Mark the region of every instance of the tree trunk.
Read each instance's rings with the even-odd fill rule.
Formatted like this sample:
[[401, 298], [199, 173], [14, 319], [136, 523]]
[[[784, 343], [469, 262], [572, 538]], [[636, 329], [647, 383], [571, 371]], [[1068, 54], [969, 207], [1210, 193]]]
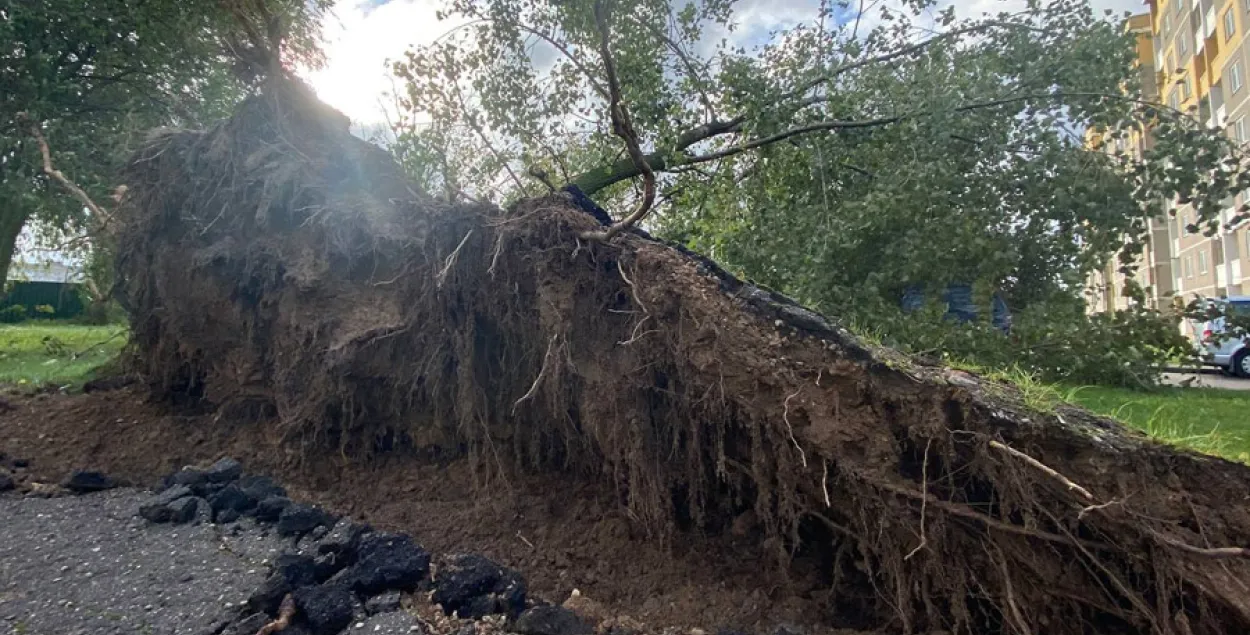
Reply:
[[230, 122], [207, 133], [167, 132], [137, 154], [124, 181], [133, 187], [121, 210], [118, 272], [142, 371], [158, 397], [202, 400], [226, 417], [246, 415], [304, 453], [341, 452], [362, 456], [403, 448], [469, 455], [486, 483], [520, 469], [561, 470], [619, 493], [631, 517], [655, 537], [693, 529], [718, 534], [750, 515], [758, 549], [784, 560], [793, 552], [816, 553], [832, 626], [887, 629], [892, 632], [1213, 634], [1250, 631], [1250, 550], [1250, 468], [1165, 446], [1071, 406], [1033, 411], [1013, 388], [869, 347], [802, 306], [732, 278], [713, 263], [632, 231], [605, 245], [577, 239], [597, 222], [560, 196], [524, 202], [510, 210], [443, 204], [413, 190], [386, 153], [350, 136], [305, 89], [278, 82], [244, 104]]
[[7, 283], [10, 265], [15, 254], [17, 240], [30, 216], [29, 210], [15, 204], [0, 208], [0, 286]]

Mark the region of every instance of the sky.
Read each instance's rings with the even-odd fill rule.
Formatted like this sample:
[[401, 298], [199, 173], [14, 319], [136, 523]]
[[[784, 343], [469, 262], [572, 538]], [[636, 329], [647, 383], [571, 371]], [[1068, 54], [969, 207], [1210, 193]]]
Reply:
[[[376, 128], [386, 123], [386, 112], [395, 108], [385, 96], [393, 89], [385, 60], [400, 58], [411, 46], [433, 42], [453, 25], [436, 20], [436, 12], [447, 0], [338, 0], [326, 27], [327, 63], [324, 68], [307, 74], [307, 78], [321, 98], [350, 117], [359, 128]], [[791, 26], [815, 18], [820, 0], [739, 0], [735, 14], [739, 28], [728, 36], [743, 45], [760, 44], [770, 31]], [[1022, 9], [1026, 0], [941, 0], [939, 6], [957, 5], [957, 14], [964, 17]], [[1138, 13], [1149, 10], [1144, 0], [1090, 0], [1096, 10], [1110, 9], [1118, 16], [1127, 11]]]

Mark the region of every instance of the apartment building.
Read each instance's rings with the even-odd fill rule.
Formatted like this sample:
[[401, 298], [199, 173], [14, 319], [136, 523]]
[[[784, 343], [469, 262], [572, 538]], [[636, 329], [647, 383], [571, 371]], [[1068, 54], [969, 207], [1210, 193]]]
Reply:
[[[1176, 290], [1167, 216], [1147, 220], [1148, 239], [1144, 251], [1130, 275], [1121, 274], [1119, 262], [1112, 261], [1104, 270], [1095, 272], [1088, 281], [1087, 306], [1090, 312], [1102, 312], [1128, 309], [1130, 300], [1124, 293], [1130, 278], [1145, 289], [1146, 303], [1152, 308], [1165, 308]], [[1128, 18], [1124, 25], [1126, 32], [1135, 36], [1137, 51], [1133, 80], [1145, 100], [1158, 102], [1161, 98], [1158, 85], [1160, 74], [1154, 50], [1155, 39], [1151, 13], [1145, 13]], [[1139, 161], [1154, 142], [1149, 131], [1145, 127], [1119, 135], [1092, 130], [1086, 132], [1086, 145], [1119, 156], [1130, 154]]]
[[[1244, 36], [1250, 25], [1250, 0], [1147, 0], [1150, 12], [1131, 17], [1124, 27], [1138, 36], [1138, 66], [1146, 99], [1160, 102], [1186, 113], [1210, 127], [1224, 130], [1234, 141], [1250, 143], [1250, 39]], [[1245, 223], [1209, 237], [1189, 229], [1197, 221], [1191, 205], [1171, 205], [1175, 215], [1151, 221], [1149, 244], [1135, 279], [1146, 288], [1148, 304], [1159, 309], [1198, 297], [1250, 294], [1250, 230]], [[1112, 267], [1091, 277], [1089, 304], [1090, 311], [1116, 310], [1128, 304], [1122, 295], [1125, 279]], [[1110, 139], [1094, 134], [1086, 138], [1092, 144], [1101, 144], [1106, 151], [1126, 150], [1139, 152], [1149, 147], [1150, 135], [1147, 129], [1128, 138]], [[1249, 191], [1225, 202], [1221, 226], [1235, 215], [1235, 209], [1250, 201]], [[1152, 81], [1143, 77], [1153, 72]]]

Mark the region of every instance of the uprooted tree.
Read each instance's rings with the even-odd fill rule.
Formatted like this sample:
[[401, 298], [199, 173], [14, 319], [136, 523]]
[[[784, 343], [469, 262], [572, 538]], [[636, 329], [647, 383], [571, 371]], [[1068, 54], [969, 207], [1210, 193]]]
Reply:
[[[731, 0], [685, 3], [662, 0], [615, 0], [611, 5], [610, 59], [602, 53], [593, 0], [458, 0], [447, 3], [448, 32], [434, 42], [415, 48], [393, 66], [400, 79], [396, 154], [430, 189], [500, 201], [545, 190], [539, 176], [556, 186], [567, 183], [620, 209], [632, 208], [641, 165], [622, 150], [609, 114], [614, 73], [659, 191], [649, 228], [720, 260], [737, 272], [918, 350], [949, 350], [988, 365], [1014, 359], [1055, 379], [1090, 365], [1079, 381], [1110, 380], [1130, 366], [1148, 370], [1164, 359], [1136, 357], [1154, 346], [1182, 355], [1187, 346], [1152, 314], [1121, 316], [1126, 324], [1085, 318], [1083, 292], [1088, 276], [1118, 252], [1128, 264], [1139, 257], [1148, 218], [1161, 216], [1169, 199], [1194, 200], [1200, 226], [1215, 229], [1225, 199], [1250, 184], [1250, 171], [1240, 170], [1236, 145], [1184, 113], [1143, 99], [1131, 35], [1084, 0], [1046, 0], [993, 16], [956, 14], [966, 3], [905, 2], [893, 3], [822, 2], [819, 12], [780, 15], [794, 24], [768, 34]], [[1025, 343], [1060, 339], [1067, 348], [1098, 353], [1032, 354], [1053, 345], [1007, 344], [992, 331], [973, 339], [968, 329], [917, 328], [917, 318], [894, 319], [906, 288], [943, 288], [954, 280], [972, 283], [986, 306], [990, 291], [1000, 291], [1018, 318], [1016, 332]], [[1113, 134], [1149, 128], [1155, 141], [1143, 156], [1113, 155], [1086, 148], [1080, 130], [1100, 127]], [[1162, 335], [1143, 347], [1143, 329]]]
[[1249, 471], [1245, 466], [1168, 447], [1078, 409], [1062, 406], [1043, 412], [1027, 408], [1013, 389], [866, 345], [821, 316], [725, 273], [714, 263], [630, 229], [604, 241], [601, 222], [563, 193], [521, 201], [507, 208], [439, 200], [413, 185], [389, 154], [349, 135], [347, 120], [316, 100], [305, 86], [277, 73], [228, 120], [206, 131], [160, 131], [134, 156], [124, 176], [129, 189], [118, 209], [120, 288], [130, 315], [139, 368], [160, 397], [204, 401], [228, 417], [250, 417], [307, 454], [330, 450], [358, 455], [430, 447], [468, 456], [486, 483], [517, 469], [565, 470], [615, 491], [636, 520], [658, 537], [689, 529], [718, 532], [747, 511], [759, 518], [758, 545], [784, 559], [799, 549], [819, 556], [831, 624], [895, 632], [1215, 634], [1250, 630]]

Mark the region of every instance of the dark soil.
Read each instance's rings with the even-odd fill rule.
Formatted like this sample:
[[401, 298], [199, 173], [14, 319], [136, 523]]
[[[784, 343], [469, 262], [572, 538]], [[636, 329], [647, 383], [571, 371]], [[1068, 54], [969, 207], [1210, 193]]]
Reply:
[[365, 464], [334, 457], [311, 458], [299, 468], [283, 468], [289, 458], [260, 426], [216, 423], [211, 415], [184, 416], [148, 402], [141, 390], [128, 389], [75, 396], [51, 395], [9, 398], [15, 409], [0, 416], [0, 453], [29, 462], [29, 468], [16, 470], [19, 483], [58, 483], [75, 468], [92, 469], [132, 484], [154, 486], [169, 473], [191, 464], [206, 466], [223, 456], [237, 457], [251, 473], [266, 473], [288, 486], [295, 498], [327, 507], [383, 529], [406, 532], [436, 553], [478, 552], [524, 573], [532, 596], [560, 603], [575, 589], [601, 606], [610, 617], [626, 615], [653, 627], [698, 627], [712, 632], [723, 627], [765, 634], [781, 624], [804, 624], [806, 633], [839, 632], [819, 625], [826, 620], [819, 608], [824, 598], [810, 593], [816, 582], [805, 584], [801, 573], [786, 580], [744, 542], [685, 534], [665, 547], [635, 533], [609, 492], [555, 475], [527, 477], [493, 489], [475, 491], [467, 459], [440, 463], [427, 457], [390, 455]]

